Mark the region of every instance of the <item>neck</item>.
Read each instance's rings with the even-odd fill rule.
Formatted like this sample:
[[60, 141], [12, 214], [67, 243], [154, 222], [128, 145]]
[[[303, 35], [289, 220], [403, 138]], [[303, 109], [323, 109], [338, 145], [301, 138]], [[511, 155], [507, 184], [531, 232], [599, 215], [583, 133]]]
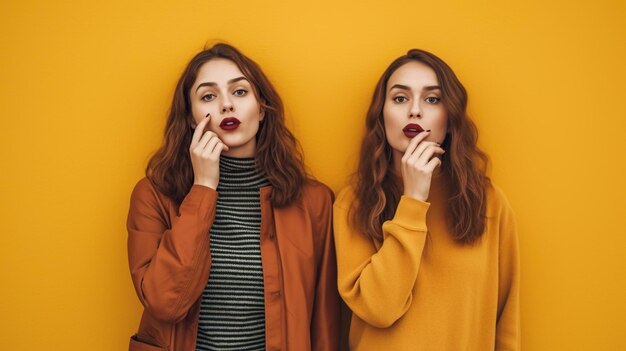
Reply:
[[257, 189], [270, 184], [265, 178], [262, 171], [257, 168], [255, 159], [252, 157], [238, 158], [222, 155], [220, 158], [220, 173], [219, 171], [220, 180], [218, 186], [218, 192], [230, 189], [240, 189], [253, 188]]

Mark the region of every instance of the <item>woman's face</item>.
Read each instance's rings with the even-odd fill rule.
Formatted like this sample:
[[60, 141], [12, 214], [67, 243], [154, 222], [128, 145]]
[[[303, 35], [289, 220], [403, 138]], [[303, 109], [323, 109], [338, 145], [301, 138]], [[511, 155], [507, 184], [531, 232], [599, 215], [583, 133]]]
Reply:
[[394, 157], [401, 158], [406, 150], [411, 139], [424, 130], [431, 130], [430, 134], [426, 140], [442, 143], [447, 131], [447, 114], [441, 101], [442, 93], [437, 77], [433, 69], [419, 61], [411, 61], [398, 68], [390, 77], [387, 83], [387, 90], [383, 110], [386, 138], [388, 143], [394, 151]]
[[222, 153], [228, 156], [239, 157], [253, 157], [256, 149], [256, 135], [264, 115], [261, 111], [260, 105], [252, 89], [251, 84], [239, 69], [235, 63], [226, 59], [217, 58], [204, 63], [200, 68], [196, 79], [189, 93], [193, 118], [196, 125], [209, 113], [211, 117], [206, 129], [215, 132], [222, 141], [230, 149]]

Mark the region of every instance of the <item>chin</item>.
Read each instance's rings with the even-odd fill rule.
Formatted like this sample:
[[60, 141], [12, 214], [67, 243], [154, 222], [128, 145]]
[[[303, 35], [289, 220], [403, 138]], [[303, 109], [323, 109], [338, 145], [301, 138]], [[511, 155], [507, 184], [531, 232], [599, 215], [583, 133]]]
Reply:
[[226, 146], [227, 146], [232, 149], [233, 148], [238, 148], [243, 146], [247, 143], [239, 140], [228, 140], [228, 138], [222, 139], [222, 141]]
[[406, 151], [408, 147], [408, 142], [402, 145], [394, 145], [396, 146], [389, 144], [389, 145], [393, 153], [397, 153], [404, 154]]

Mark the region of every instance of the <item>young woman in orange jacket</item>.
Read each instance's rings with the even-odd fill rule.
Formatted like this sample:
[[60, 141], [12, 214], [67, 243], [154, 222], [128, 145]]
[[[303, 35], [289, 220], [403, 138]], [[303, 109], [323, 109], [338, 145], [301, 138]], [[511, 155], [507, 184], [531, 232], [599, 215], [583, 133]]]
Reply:
[[307, 177], [295, 139], [285, 126], [283, 105], [276, 91], [257, 64], [229, 45], [218, 44], [194, 56], [178, 81], [165, 130], [164, 143], [149, 162], [146, 177], [138, 182], [132, 194], [127, 224], [129, 265], [134, 286], [144, 309], [138, 332], [130, 339], [130, 350], [159, 350], [180, 351], [203, 350], [334, 350], [338, 349], [339, 299], [336, 287], [336, 269], [331, 217], [333, 195], [328, 187]]

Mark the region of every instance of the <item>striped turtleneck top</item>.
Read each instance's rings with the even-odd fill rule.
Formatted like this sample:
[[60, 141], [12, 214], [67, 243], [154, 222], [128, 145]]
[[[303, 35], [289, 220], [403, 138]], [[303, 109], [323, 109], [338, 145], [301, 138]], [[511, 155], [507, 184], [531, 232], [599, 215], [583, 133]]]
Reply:
[[254, 158], [234, 158], [221, 155], [220, 161], [220, 180], [217, 188], [218, 196], [215, 219], [210, 231], [211, 269], [207, 285], [202, 293], [196, 348], [198, 350], [265, 350], [264, 284], [260, 248], [260, 227], [261, 223], [260, 188], [270, 184], [256, 168]]

